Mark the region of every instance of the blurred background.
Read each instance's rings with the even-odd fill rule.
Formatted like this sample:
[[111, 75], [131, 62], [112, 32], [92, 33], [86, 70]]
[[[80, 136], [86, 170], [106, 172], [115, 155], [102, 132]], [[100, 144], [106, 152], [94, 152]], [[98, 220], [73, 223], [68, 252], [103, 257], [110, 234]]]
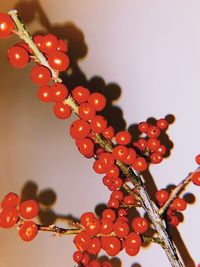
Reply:
[[[157, 166], [152, 166], [150, 170], [158, 189], [177, 183], [196, 167], [194, 159], [196, 154], [200, 153], [200, 141], [199, 137], [200, 127], [199, 119], [200, 79], [200, 2], [196, 0], [143, 1], [133, 0], [86, 0], [82, 1], [74, 0], [43, 0], [37, 1], [9, 0], [0, 2], [0, 12], [6, 12], [11, 9], [18, 9], [31, 33], [52, 33], [69, 41], [69, 52], [71, 59], [71, 69], [64, 78], [70, 88], [78, 84], [85, 84], [97, 91], [103, 92], [107, 96], [110, 107], [107, 111], [110, 121], [113, 120], [116, 129], [120, 130], [151, 117], [160, 118], [169, 114], [173, 115], [173, 121], [167, 132], [174, 145], [170, 156]], [[100, 175], [95, 174], [92, 169], [92, 160], [87, 160], [80, 155], [69, 135], [69, 126], [74, 116], [66, 121], [57, 120], [52, 112], [52, 104], [42, 104], [36, 97], [36, 86], [30, 81], [29, 73], [33, 64], [24, 69], [13, 69], [6, 60], [6, 50], [17, 41], [16, 37], [0, 41], [0, 199], [11, 190], [21, 195], [25, 198], [30, 197], [38, 200], [41, 205], [40, 220], [44, 223], [55, 223], [61, 226], [66, 226], [66, 218], [77, 219], [84, 211], [98, 211], [101, 204], [107, 203], [109, 191], [103, 186]], [[32, 243], [23, 243], [18, 236], [16, 229], [6, 230], [0, 229], [0, 267], [20, 266], [39, 267], [74, 267], [72, 256], [75, 249], [72, 237], [56, 238], [47, 233], [40, 233]], [[200, 212], [200, 189], [192, 185], [186, 189], [191, 203], [184, 213], [184, 222], [173, 233], [186, 267], [194, 267], [196, 263], [200, 263], [198, 243], [200, 232], [199, 226]], [[121, 252], [113, 267], [130, 267], [169, 266], [169, 262], [159, 246], [151, 245], [132, 258]]]

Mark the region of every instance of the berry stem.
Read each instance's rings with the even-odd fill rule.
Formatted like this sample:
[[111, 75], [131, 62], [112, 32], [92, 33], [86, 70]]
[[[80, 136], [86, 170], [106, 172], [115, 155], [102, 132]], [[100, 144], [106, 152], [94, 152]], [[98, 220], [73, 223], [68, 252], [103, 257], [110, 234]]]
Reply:
[[169, 206], [173, 201], [181, 192], [181, 191], [185, 189], [185, 188], [191, 181], [192, 176], [197, 172], [200, 170], [200, 168], [196, 168], [198, 169], [196, 170], [195, 171], [191, 173], [176, 186], [172, 191], [169, 197], [169, 198], [162, 207], [158, 210], [158, 214], [162, 216], [165, 212]]
[[43, 231], [54, 232], [52, 233], [58, 234], [58, 236], [68, 235], [72, 235], [80, 233], [83, 230], [75, 228], [73, 229], [69, 229], [61, 228], [55, 225], [51, 225], [47, 226], [39, 225], [38, 223], [37, 228], [38, 226], [38, 230]]

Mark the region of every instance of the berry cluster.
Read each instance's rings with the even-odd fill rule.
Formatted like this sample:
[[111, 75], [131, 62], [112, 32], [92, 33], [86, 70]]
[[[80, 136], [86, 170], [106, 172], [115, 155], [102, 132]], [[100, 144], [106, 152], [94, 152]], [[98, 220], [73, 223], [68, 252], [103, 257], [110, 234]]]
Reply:
[[[139, 252], [142, 241], [141, 234], [147, 231], [148, 227], [148, 223], [146, 219], [142, 217], [137, 217], [133, 219], [130, 228], [127, 216], [127, 211], [123, 209], [119, 209], [117, 213], [113, 210], [108, 208], [103, 211], [101, 219], [96, 217], [94, 213], [90, 212], [83, 213], [80, 219], [82, 230], [74, 239], [74, 243], [78, 251], [75, 252], [73, 257], [76, 262], [85, 266], [89, 266], [87, 261], [85, 264], [84, 256], [89, 254], [94, 255], [98, 255], [102, 248], [109, 256], [116, 256], [121, 250], [125, 249], [126, 253], [131, 256], [135, 256]], [[88, 262], [89, 260], [90, 257], [88, 255]], [[133, 231], [130, 230], [132, 226]]]
[[9, 192], [3, 199], [1, 203], [0, 212], [0, 227], [5, 228], [10, 228], [17, 225], [18, 227], [19, 236], [25, 241], [30, 241], [34, 239], [37, 234], [38, 230], [37, 226], [31, 219], [35, 218], [38, 214], [39, 209], [38, 206], [37, 202], [34, 200], [28, 200], [21, 202], [20, 203], [20, 199], [18, 195], [12, 192]]

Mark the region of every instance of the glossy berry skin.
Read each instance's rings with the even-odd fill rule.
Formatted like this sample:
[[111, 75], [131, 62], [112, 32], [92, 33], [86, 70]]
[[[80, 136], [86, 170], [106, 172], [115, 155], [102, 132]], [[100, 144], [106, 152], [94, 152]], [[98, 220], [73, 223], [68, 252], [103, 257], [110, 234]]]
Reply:
[[140, 249], [140, 247], [134, 248], [129, 247], [125, 247], [125, 249], [126, 253], [130, 256], [135, 256], [139, 253]]
[[90, 132], [90, 127], [89, 123], [83, 120], [79, 119], [76, 120], [71, 124], [70, 129], [70, 134], [72, 138], [77, 139], [81, 139], [87, 137]]
[[104, 162], [106, 167], [106, 170], [108, 170], [114, 166], [115, 160], [113, 156], [114, 155], [108, 152], [103, 153], [105, 152], [101, 153], [99, 156], [99, 160]]
[[94, 143], [91, 139], [87, 138], [83, 138], [83, 139], [78, 140], [78, 148], [81, 154], [86, 156], [88, 155], [92, 155], [90, 154], [94, 155]]
[[63, 101], [67, 98], [68, 94], [68, 88], [62, 83], [55, 83], [51, 86], [52, 94], [52, 101], [56, 103]]
[[90, 258], [88, 254], [89, 253], [83, 253], [83, 258], [81, 262], [83, 266], [87, 266], [90, 260]]
[[88, 100], [89, 104], [91, 104], [93, 106], [96, 111], [100, 111], [104, 109], [106, 105], [106, 100], [105, 96], [100, 93], [96, 92], [97, 93], [93, 93], [89, 96]]
[[58, 102], [57, 104], [56, 102], [53, 108], [54, 114], [55, 114], [57, 118], [62, 119], [66, 119], [70, 117], [72, 112], [70, 107], [66, 104], [65, 104], [62, 102]]
[[91, 121], [90, 125], [93, 132], [99, 134], [103, 132], [107, 127], [107, 121], [104, 117], [100, 115], [96, 115]]
[[117, 133], [115, 137], [117, 144], [124, 145], [126, 145], [130, 143], [131, 142], [131, 138], [132, 138], [130, 133], [127, 131], [121, 131]]
[[153, 164], [158, 164], [162, 162], [163, 158], [163, 157], [160, 153], [156, 152], [155, 152], [150, 155], [150, 159]]
[[116, 165], [112, 166], [114, 167], [108, 168], [110, 169], [106, 172], [106, 176], [110, 178], [115, 178], [119, 177], [120, 173], [119, 167]]
[[39, 211], [38, 203], [34, 200], [29, 200], [25, 201], [21, 203], [20, 204], [19, 210], [20, 214], [20, 216], [21, 216], [26, 219], [31, 219], [37, 216]]
[[93, 255], [96, 255], [100, 252], [101, 248], [101, 242], [99, 238], [97, 237], [93, 237], [91, 241], [91, 243], [89, 247], [88, 248], [88, 252]]
[[166, 119], [162, 118], [160, 119], [156, 122], [156, 125], [162, 130], [166, 130], [168, 127], [168, 123]]
[[85, 88], [87, 87], [80, 86], [75, 87], [72, 91], [72, 95], [76, 102], [79, 104], [86, 102], [87, 102], [90, 95], [90, 93], [89, 89]]
[[152, 151], [154, 151], [160, 147], [160, 141], [156, 138], [149, 138], [147, 142], [147, 144], [148, 148]]
[[184, 199], [177, 197], [177, 198], [173, 200], [172, 205], [173, 209], [174, 209], [178, 211], [182, 211], [186, 209], [187, 204]]
[[133, 163], [135, 160], [137, 155], [135, 150], [132, 148], [128, 148], [128, 153], [124, 159], [123, 160], [124, 163], [129, 165], [133, 164]]
[[151, 126], [148, 128], [147, 135], [150, 139], [152, 137], [157, 138], [160, 134], [160, 129], [156, 126]]
[[32, 241], [36, 236], [38, 232], [38, 228], [36, 224], [34, 222], [30, 221], [25, 221], [27, 222], [22, 222], [24, 223], [20, 226], [19, 231], [19, 235], [22, 239], [24, 241]]
[[69, 66], [70, 62], [69, 57], [64, 53], [59, 51], [55, 51], [51, 53], [50, 54], [48, 57], [48, 62], [51, 67], [51, 68], [55, 69], [59, 71], [65, 71]]
[[163, 189], [156, 192], [156, 200], [160, 203], [164, 203], [168, 200], [169, 196], [169, 193], [165, 190]]
[[91, 239], [89, 235], [85, 232], [81, 232], [75, 236], [74, 241], [73, 241], [76, 246], [78, 250], [83, 251], [87, 250], [91, 243]]
[[68, 50], [68, 47], [65, 41], [61, 39], [58, 40], [57, 51], [65, 52], [65, 54]]
[[195, 158], [196, 163], [199, 165], [200, 165], [200, 154], [198, 154]]
[[107, 171], [107, 167], [105, 162], [102, 160], [95, 160], [93, 164], [93, 168], [95, 172], [99, 174], [103, 174]]
[[33, 69], [31, 71], [30, 75], [31, 79], [35, 84], [42, 85], [46, 85], [50, 82], [51, 78], [51, 73], [49, 69], [44, 66], [40, 65], [33, 67]]
[[110, 198], [108, 202], [108, 206], [109, 208], [118, 209], [119, 207], [119, 200], [118, 200], [114, 198]]
[[129, 234], [128, 235], [125, 240], [125, 248], [137, 248], [141, 246], [141, 238], [137, 233], [133, 232], [132, 232]]
[[137, 217], [133, 219], [132, 224], [133, 230], [137, 233], [141, 234], [147, 231], [149, 225], [148, 224], [147, 220], [145, 218], [141, 217]]
[[14, 46], [10, 48], [7, 53], [8, 60], [11, 65], [16, 68], [22, 68], [26, 66], [28, 64], [29, 60], [29, 55], [26, 49], [23, 48], [19, 46]]
[[9, 15], [4, 13], [0, 13], [0, 38], [8, 38], [13, 34], [12, 31], [13, 29], [14, 31], [15, 25], [13, 21]]
[[43, 37], [45, 36], [41, 35], [37, 35], [33, 37], [33, 40], [36, 45], [40, 50], [43, 42]]
[[7, 194], [3, 199], [1, 203], [1, 208], [13, 207], [17, 207], [19, 205], [20, 199], [18, 195], [12, 192], [11, 192]]
[[148, 165], [145, 159], [144, 158], [139, 156], [140, 157], [137, 157], [135, 161], [134, 161], [132, 165], [135, 170], [139, 172], [143, 172], [143, 171], [147, 170], [148, 166]]
[[191, 181], [194, 182], [192, 183], [198, 186], [200, 186], [200, 171], [197, 172], [192, 175]]
[[123, 192], [119, 190], [115, 190], [117, 191], [113, 191], [110, 197], [113, 198], [118, 199], [116, 200], [122, 201], [123, 199]]
[[92, 212], [86, 212], [82, 214], [80, 220], [81, 224], [84, 226], [85, 226], [89, 223], [91, 219], [95, 218], [95, 214]]
[[113, 229], [117, 237], [118, 236], [120, 238], [124, 238], [128, 235], [129, 231], [129, 227], [128, 223], [122, 220], [117, 220], [114, 225], [114, 228]]
[[101, 225], [100, 234], [104, 235], [108, 235], [113, 231], [113, 227], [114, 225], [112, 220], [108, 218], [102, 218], [101, 221]]
[[177, 227], [179, 224], [179, 220], [177, 216], [176, 215], [172, 215], [171, 217], [170, 215], [169, 221], [170, 225], [175, 226], [173, 227]]
[[87, 103], [84, 103], [80, 104], [80, 105], [78, 109], [78, 114], [81, 119], [86, 120], [86, 121], [91, 120], [95, 117], [96, 113], [95, 109], [94, 108], [91, 104]]
[[116, 160], [123, 161], [128, 154], [128, 148], [126, 146], [122, 145], [116, 145], [118, 146], [114, 147], [113, 151], [113, 155]]
[[52, 92], [51, 88], [47, 85], [42, 85], [44, 86], [40, 86], [37, 92], [37, 97], [43, 102], [47, 103], [52, 101]]
[[138, 130], [142, 133], [146, 133], [148, 131], [149, 125], [147, 122], [140, 122], [138, 126]]
[[102, 214], [102, 215], [103, 220], [105, 218], [112, 220], [114, 222], [116, 220], [116, 216], [115, 212], [111, 209], [105, 209]]
[[56, 36], [52, 34], [48, 34], [44, 36], [43, 36], [41, 44], [40, 50], [45, 53], [48, 54], [53, 53], [51, 52], [56, 51], [58, 44], [58, 40]]
[[96, 235], [100, 232], [101, 224], [99, 219], [95, 218], [91, 218], [88, 223], [85, 227], [85, 228], [86, 234], [87, 232], [90, 236], [94, 236]]
[[136, 200], [134, 196], [135, 195], [126, 195], [128, 196], [124, 196], [123, 202], [125, 203], [123, 204], [130, 205], [134, 205], [136, 201]]
[[19, 211], [14, 207], [7, 207], [1, 211], [0, 216], [0, 227], [6, 228], [10, 228], [14, 226], [17, 222], [19, 218]]
[[109, 236], [105, 238], [105, 249], [106, 253], [110, 256], [115, 256], [120, 252], [121, 248], [121, 243], [119, 239], [115, 236]]
[[115, 131], [114, 133], [114, 128], [111, 126], [110, 126], [106, 128], [102, 133], [104, 137], [108, 139], [112, 139], [114, 137]]
[[82, 261], [83, 257], [83, 253], [80, 251], [75, 251], [73, 254], [73, 259], [76, 263], [80, 263]]

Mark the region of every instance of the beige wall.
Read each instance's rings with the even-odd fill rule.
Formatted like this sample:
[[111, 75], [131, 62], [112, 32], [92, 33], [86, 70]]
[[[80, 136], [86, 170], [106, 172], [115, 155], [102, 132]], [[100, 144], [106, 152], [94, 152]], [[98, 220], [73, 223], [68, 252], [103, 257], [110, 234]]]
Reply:
[[[158, 166], [151, 168], [156, 184], [160, 188], [172, 183], [176, 183], [190, 171], [195, 168], [194, 157], [199, 151], [200, 144], [199, 139], [200, 126], [199, 118], [200, 80], [200, 2], [192, 0], [159, 1], [113, 0], [72, 0], [43, 0], [39, 1], [0, 1], [0, 11], [5, 12], [18, 6], [30, 21], [29, 27], [31, 31], [44, 30], [58, 33], [61, 36], [68, 36], [73, 44], [73, 56], [78, 58], [78, 68], [75, 72], [75, 79], [80, 78], [80, 69], [89, 81], [93, 78], [93, 83], [109, 90], [113, 90], [117, 95], [121, 90], [121, 96], [113, 103], [122, 109], [127, 125], [140, 121], [152, 116], [158, 118], [170, 113], [176, 117], [175, 123], [171, 125], [168, 132], [175, 145], [171, 157]], [[20, 193], [24, 185], [30, 180], [38, 186], [37, 194], [41, 196], [41, 192], [48, 189], [53, 190], [56, 195], [56, 200], [51, 207], [58, 217], [71, 215], [78, 218], [83, 211], [92, 211], [97, 204], [106, 202], [110, 193], [101, 184], [101, 178], [92, 171], [92, 161], [83, 159], [77, 151], [69, 135], [68, 130], [71, 121], [58, 121], [52, 114], [51, 105], [40, 103], [36, 97], [36, 87], [30, 82], [29, 75], [30, 67], [23, 70], [17, 70], [10, 67], [6, 59], [6, 49], [16, 40], [14, 38], [7, 40], [0, 40], [0, 177], [0, 197], [10, 191], [14, 191]], [[70, 267], [74, 266], [71, 256], [74, 250], [72, 237], [54, 238], [49, 234], [41, 233], [31, 244], [23, 243], [19, 239], [15, 230], [7, 231], [0, 229], [0, 267], [26, 266], [33, 267]], [[197, 240], [200, 234], [198, 223], [200, 206], [199, 190], [191, 185], [187, 190], [196, 194], [196, 204], [188, 207], [184, 223], [179, 228], [183, 238], [196, 262], [200, 262]], [[148, 249], [143, 249], [137, 257], [132, 259], [121, 253], [120, 257], [123, 261], [122, 265], [127, 267], [138, 262], [144, 267], [155, 266], [169, 267], [167, 259], [159, 247], [155, 245]], [[60, 219], [56, 222], [61, 225], [65, 225], [65, 221]]]

